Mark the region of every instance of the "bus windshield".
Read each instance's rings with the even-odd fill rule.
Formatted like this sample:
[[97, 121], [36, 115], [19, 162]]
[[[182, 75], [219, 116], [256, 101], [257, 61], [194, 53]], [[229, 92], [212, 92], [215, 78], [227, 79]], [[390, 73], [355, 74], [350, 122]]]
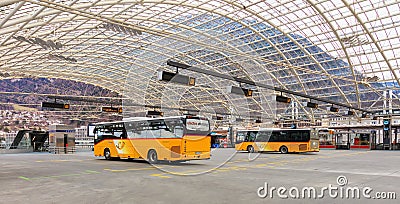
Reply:
[[241, 132], [243, 131], [239, 132], [240, 131], [237, 132], [236, 143], [239, 143], [244, 142], [247, 134], [247, 132]]
[[125, 131], [123, 123], [111, 123], [109, 124], [104, 124], [96, 125], [96, 126], [93, 131], [95, 138], [94, 137], [95, 143], [102, 140], [105, 139], [127, 138], [126, 137]]

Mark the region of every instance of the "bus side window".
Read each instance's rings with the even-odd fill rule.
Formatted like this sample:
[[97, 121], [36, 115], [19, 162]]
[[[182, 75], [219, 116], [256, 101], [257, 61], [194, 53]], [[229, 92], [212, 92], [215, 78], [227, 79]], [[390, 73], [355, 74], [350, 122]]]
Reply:
[[268, 142], [269, 140], [269, 139], [271, 132], [263, 131], [259, 131], [261, 132], [258, 132], [256, 140], [258, 142]]
[[113, 133], [113, 136], [116, 137], [123, 139], [126, 139], [127, 137], [126, 131], [122, 129], [115, 129]]
[[292, 142], [293, 141], [298, 142], [302, 141], [302, 137], [301, 132], [291, 132], [290, 137]]
[[182, 137], [183, 135], [183, 127], [176, 126], [174, 129], [174, 133], [175, 137]]
[[140, 138], [144, 137], [142, 135], [143, 129], [142, 131], [143, 127], [141, 126], [140, 126], [138, 122], [133, 122], [129, 124], [129, 128], [131, 128], [131, 129], [129, 134], [130, 138]]
[[271, 134], [271, 136], [269, 140], [269, 142], [275, 142], [279, 140], [278, 136], [279, 138], [279, 132], [273, 131]]
[[303, 141], [309, 141], [311, 136], [310, 137], [310, 132], [307, 131], [302, 133], [303, 137], [302, 136]]
[[288, 139], [289, 133], [282, 131], [281, 131], [277, 134], [279, 134], [278, 139], [279, 142], [286, 142]]
[[147, 138], [147, 123], [141, 122], [140, 121], [137, 125], [137, 130], [139, 138]]
[[252, 131], [252, 132], [249, 133], [249, 142], [254, 142], [256, 138], [257, 132]]

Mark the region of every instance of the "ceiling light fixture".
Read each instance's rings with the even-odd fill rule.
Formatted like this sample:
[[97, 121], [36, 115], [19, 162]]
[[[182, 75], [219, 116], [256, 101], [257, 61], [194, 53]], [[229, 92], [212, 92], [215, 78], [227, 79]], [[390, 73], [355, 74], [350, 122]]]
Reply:
[[330, 109], [331, 112], [339, 112], [339, 108], [331, 106]]
[[276, 101], [286, 103], [290, 103], [291, 102], [291, 98], [280, 95], [276, 95]]
[[253, 93], [253, 90], [240, 87], [232, 86], [228, 86], [227, 88], [227, 92], [230, 93], [241, 95], [243, 95], [247, 97], [251, 97]]
[[318, 108], [318, 104], [317, 103], [307, 102], [307, 105], [305, 106], [316, 109]]

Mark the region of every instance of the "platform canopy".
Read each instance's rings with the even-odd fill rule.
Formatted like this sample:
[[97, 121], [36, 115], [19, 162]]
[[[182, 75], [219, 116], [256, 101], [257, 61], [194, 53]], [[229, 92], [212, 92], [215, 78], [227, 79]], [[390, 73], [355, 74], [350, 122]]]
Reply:
[[[328, 110], [332, 104], [315, 100], [310, 101], [319, 104], [318, 110], [304, 106], [310, 99], [285, 93], [281, 95], [293, 98], [291, 104], [275, 103], [275, 97], [279, 92], [258, 86], [257, 84], [268, 85], [300, 93], [320, 99], [338, 102], [354, 108], [371, 111], [399, 110], [400, 16], [400, 1], [350, 0], [195, 0], [158, 1], [153, 0], [1, 0], [0, 5], [0, 79], [42, 77], [75, 80], [103, 87], [119, 93], [126, 99], [125, 106], [139, 105], [129, 111], [138, 112], [159, 107], [165, 110], [176, 111], [198, 110], [222, 115], [231, 114], [238, 118], [271, 118], [275, 119], [291, 117], [311, 119], [332, 115], [343, 115], [352, 108], [338, 106], [339, 112], [334, 114]], [[196, 78], [196, 86], [188, 86], [156, 80], [158, 71], [166, 71]], [[168, 66], [168, 59], [201, 69], [228, 75], [232, 79], [226, 79]], [[227, 86], [235, 86], [253, 90], [253, 97], [227, 93]], [[257, 85], [240, 84], [235, 78], [250, 80]], [[362, 111], [356, 111], [357, 116], [361, 116]]]

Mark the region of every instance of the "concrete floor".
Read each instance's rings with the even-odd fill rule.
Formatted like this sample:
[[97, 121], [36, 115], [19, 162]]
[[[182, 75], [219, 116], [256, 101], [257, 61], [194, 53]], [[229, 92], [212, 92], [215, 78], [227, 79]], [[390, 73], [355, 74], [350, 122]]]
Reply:
[[[265, 153], [261, 154], [236, 153], [233, 149], [217, 149], [212, 152], [212, 159], [205, 161], [192, 161], [179, 164], [161, 164], [153, 166], [143, 161], [110, 161], [94, 157], [92, 152], [81, 152], [71, 155], [57, 155], [46, 153], [5, 154], [0, 155], [0, 203], [178, 203], [289, 203], [399, 203], [400, 198], [400, 151], [369, 151], [323, 150], [318, 153], [296, 154]], [[396, 192], [397, 199], [386, 200], [378, 199], [366, 199], [360, 194], [361, 199], [331, 198], [326, 190], [324, 198], [314, 199], [307, 198], [295, 199], [291, 198], [285, 199], [278, 197], [276, 190], [273, 197], [260, 198], [257, 194], [257, 190], [267, 182], [269, 190], [273, 187], [284, 187], [288, 190], [293, 187], [297, 187], [300, 191], [304, 187], [314, 187], [319, 195], [323, 187], [333, 186], [338, 187], [337, 178], [342, 175], [346, 176], [348, 183], [341, 188], [356, 187], [360, 189], [367, 187], [374, 189], [369, 195], [374, 196], [376, 192]], [[289, 191], [283, 193], [289, 196]]]

